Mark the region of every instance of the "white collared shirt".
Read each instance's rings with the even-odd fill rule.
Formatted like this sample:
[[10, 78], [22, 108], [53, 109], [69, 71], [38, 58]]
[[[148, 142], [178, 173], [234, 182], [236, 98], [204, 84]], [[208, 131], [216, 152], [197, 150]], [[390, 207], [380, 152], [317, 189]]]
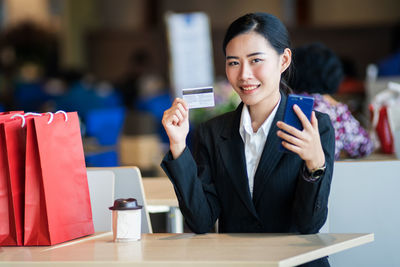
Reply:
[[249, 183], [249, 188], [252, 197], [253, 195], [254, 177], [258, 166], [261, 155], [265, 145], [266, 140], [274, 118], [278, 108], [280, 101], [279, 102], [268, 117], [259, 128], [256, 133], [254, 133], [251, 124], [251, 119], [249, 111], [247, 105], [243, 105], [241, 116], [239, 131], [245, 146], [245, 153], [247, 172]]

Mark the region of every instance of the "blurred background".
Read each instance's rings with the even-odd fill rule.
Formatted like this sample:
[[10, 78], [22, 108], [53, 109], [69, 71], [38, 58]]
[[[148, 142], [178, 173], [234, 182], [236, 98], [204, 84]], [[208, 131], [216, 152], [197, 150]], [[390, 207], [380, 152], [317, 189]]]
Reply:
[[[222, 41], [226, 28], [236, 18], [248, 12], [263, 11], [271, 13], [280, 18], [289, 29], [293, 47], [316, 41], [321, 42], [332, 49], [341, 59], [345, 72], [345, 78], [335, 97], [346, 103], [362, 125], [368, 128], [370, 120], [366, 111], [370, 98], [368, 94], [368, 79], [400, 74], [383, 68], [400, 50], [400, 1], [393, 0], [192, 0], [39, 0], [0, 0], [0, 111], [17, 110], [44, 112], [58, 110], [77, 111], [82, 121], [82, 130], [87, 166], [106, 166], [135, 165], [140, 167], [144, 175], [156, 176], [160, 174], [159, 165], [162, 156], [168, 146], [160, 122], [163, 110], [169, 106], [175, 94], [171, 84], [171, 61], [166, 23], [166, 14], [202, 12], [208, 16], [212, 52], [214, 87], [226, 91], [230, 91], [225, 79], [225, 70]], [[398, 59], [394, 64], [400, 64]]]

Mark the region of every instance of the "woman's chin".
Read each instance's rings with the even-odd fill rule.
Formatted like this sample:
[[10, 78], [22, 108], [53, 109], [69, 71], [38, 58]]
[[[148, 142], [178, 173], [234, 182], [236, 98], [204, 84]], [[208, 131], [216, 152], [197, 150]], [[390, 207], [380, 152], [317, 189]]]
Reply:
[[250, 106], [254, 105], [258, 102], [257, 99], [253, 98], [245, 97], [241, 97], [242, 102], [248, 106]]

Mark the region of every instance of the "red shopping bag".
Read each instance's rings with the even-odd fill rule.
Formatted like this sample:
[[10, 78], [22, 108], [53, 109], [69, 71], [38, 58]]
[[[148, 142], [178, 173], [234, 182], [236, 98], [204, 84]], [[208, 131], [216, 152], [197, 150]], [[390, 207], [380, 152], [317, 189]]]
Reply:
[[24, 177], [25, 143], [24, 131], [21, 122], [21, 118], [12, 119], [12, 115], [23, 112], [13, 112], [6, 114], [0, 114], [0, 246], [11, 245], [23, 245], [23, 240], [24, 190]]
[[15, 114], [22, 114], [25, 112], [23, 111], [3, 111], [5, 112], [0, 112], [0, 116], [7, 115], [11, 115], [11, 116]]
[[387, 108], [386, 106], [382, 106], [379, 111], [379, 117], [378, 122], [376, 127], [376, 131], [381, 144], [382, 152], [386, 154], [390, 154], [394, 153], [394, 141], [393, 139], [391, 127], [389, 122]]
[[39, 117], [32, 117], [27, 119], [26, 131], [25, 206], [24, 245], [51, 245], [94, 233], [90, 200], [83, 149], [78, 117], [76, 112], [64, 114], [58, 113], [53, 116], [47, 115]]

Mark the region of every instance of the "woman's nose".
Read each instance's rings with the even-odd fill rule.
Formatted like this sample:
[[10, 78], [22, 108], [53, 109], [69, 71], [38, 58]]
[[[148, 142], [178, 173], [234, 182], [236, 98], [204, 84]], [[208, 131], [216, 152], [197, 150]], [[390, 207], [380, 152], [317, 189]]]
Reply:
[[250, 66], [247, 64], [242, 64], [240, 69], [239, 78], [242, 80], [246, 80], [252, 77], [252, 72]]

